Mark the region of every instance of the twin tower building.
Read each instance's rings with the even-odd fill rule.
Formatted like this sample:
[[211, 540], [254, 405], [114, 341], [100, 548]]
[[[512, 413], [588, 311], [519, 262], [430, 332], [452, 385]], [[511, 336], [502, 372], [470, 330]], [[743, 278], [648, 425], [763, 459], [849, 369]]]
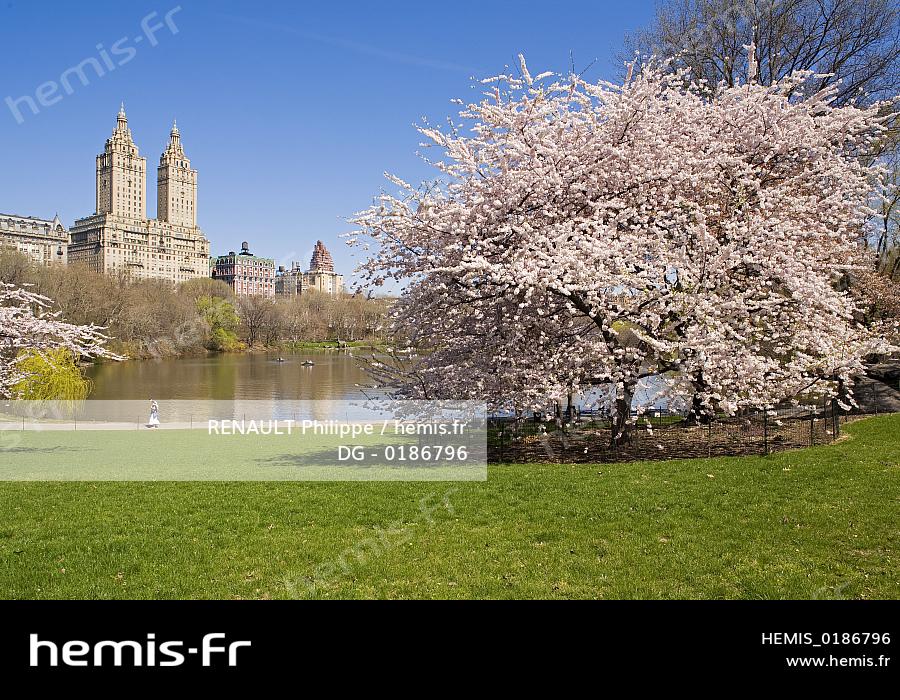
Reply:
[[165, 279], [177, 283], [193, 278], [209, 276], [209, 242], [197, 225], [197, 171], [192, 169], [181, 142], [177, 124], [172, 127], [168, 145], [161, 156], [157, 172], [157, 218], [148, 220], [146, 205], [146, 159], [140, 156], [132, 137], [123, 105], [118, 114], [116, 128], [96, 161], [96, 213], [76, 221], [69, 233], [68, 262], [86, 265], [97, 272], [108, 273], [126, 272], [134, 279]]

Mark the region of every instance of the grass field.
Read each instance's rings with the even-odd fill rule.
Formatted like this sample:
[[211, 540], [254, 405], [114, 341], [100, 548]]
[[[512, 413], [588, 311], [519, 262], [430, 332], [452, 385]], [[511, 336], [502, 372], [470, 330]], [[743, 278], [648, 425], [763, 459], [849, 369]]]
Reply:
[[[85, 429], [73, 430], [70, 422], [65, 430], [0, 430], [0, 481], [134, 481], [360, 481], [373, 480], [398, 481], [433, 481], [484, 480], [487, 474], [484, 432], [473, 431], [468, 455], [472, 460], [385, 461], [385, 449], [399, 450], [417, 445], [417, 439], [387, 431], [382, 436], [376, 422], [374, 434], [349, 437], [310, 434], [297, 427], [280, 427], [281, 434], [210, 434], [207, 427], [173, 429], [167, 424], [158, 430], [140, 429]], [[365, 447], [365, 461], [338, 460], [340, 445]], [[443, 446], [455, 444], [450, 438], [433, 441]]]
[[86, 598], [477, 597], [626, 598], [900, 598], [900, 414], [865, 420], [845, 426], [848, 438], [835, 445], [769, 456], [605, 465], [514, 465], [490, 467], [488, 482], [451, 483], [9, 482], [0, 484], [0, 592], [3, 598]]

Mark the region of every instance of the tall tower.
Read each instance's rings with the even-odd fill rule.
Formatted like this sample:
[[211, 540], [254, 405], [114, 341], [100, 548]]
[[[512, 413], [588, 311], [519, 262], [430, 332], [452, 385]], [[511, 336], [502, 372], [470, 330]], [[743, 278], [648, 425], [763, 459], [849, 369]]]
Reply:
[[334, 266], [332, 257], [322, 241], [318, 240], [314, 248], [313, 254], [311, 258], [309, 272], [325, 272], [334, 273]]
[[123, 103], [117, 117], [117, 125], [112, 135], [106, 142], [104, 153], [97, 156], [96, 163], [96, 214], [111, 214], [131, 219], [146, 220], [146, 159], [140, 156], [127, 122]]
[[190, 160], [186, 157], [180, 138], [177, 123], [173, 123], [169, 143], [160, 160], [158, 171], [158, 182], [157, 217], [159, 221], [187, 227], [196, 227], [197, 171], [190, 168]]
[[334, 272], [333, 258], [322, 241], [318, 240], [315, 245], [309, 269], [303, 276], [302, 287], [304, 291], [315, 291], [335, 295], [343, 294], [343, 275]]

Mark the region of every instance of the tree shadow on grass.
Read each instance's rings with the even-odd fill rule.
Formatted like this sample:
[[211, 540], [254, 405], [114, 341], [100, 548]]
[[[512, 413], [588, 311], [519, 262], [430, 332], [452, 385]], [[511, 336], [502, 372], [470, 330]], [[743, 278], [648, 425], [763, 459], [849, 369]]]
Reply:
[[339, 462], [337, 447], [276, 455], [265, 458], [258, 458], [255, 462], [274, 468], [301, 468], [308, 467], [341, 469], [346, 468], [358, 469], [383, 468], [389, 466], [395, 466], [385, 460], [376, 461], [370, 456], [374, 453], [380, 455], [384, 455], [384, 449], [389, 443], [396, 447], [396, 442], [365, 446], [366, 459], [362, 461], [347, 460]]
[[42, 453], [63, 453], [86, 452], [96, 452], [102, 448], [76, 447], [55, 446], [53, 447], [14, 447], [0, 448], [0, 454], [17, 453], [37, 454]]
[[[390, 471], [395, 473], [400, 470], [432, 470], [436, 472], [443, 469], [463, 470], [472, 468], [472, 463], [464, 461], [441, 460], [414, 460], [386, 459], [385, 454], [387, 446], [396, 449], [402, 445], [407, 448], [415, 443], [384, 442], [364, 445], [364, 459], [360, 460], [351, 459], [339, 460], [337, 447], [293, 453], [287, 453], [264, 458], [259, 458], [255, 461], [264, 468], [283, 469], [326, 469], [336, 474], [345, 473], [376, 471]], [[486, 460], [486, 456], [482, 455], [482, 459]]]

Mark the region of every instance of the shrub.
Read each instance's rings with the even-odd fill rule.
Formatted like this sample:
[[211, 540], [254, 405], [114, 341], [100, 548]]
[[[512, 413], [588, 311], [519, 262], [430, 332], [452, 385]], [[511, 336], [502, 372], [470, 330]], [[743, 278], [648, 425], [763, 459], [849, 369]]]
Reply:
[[54, 349], [45, 351], [27, 350], [20, 353], [17, 366], [27, 377], [13, 386], [13, 395], [21, 399], [30, 400], [57, 400], [74, 401], [86, 399], [90, 392], [92, 385], [90, 380], [83, 376], [75, 355], [67, 349]]

